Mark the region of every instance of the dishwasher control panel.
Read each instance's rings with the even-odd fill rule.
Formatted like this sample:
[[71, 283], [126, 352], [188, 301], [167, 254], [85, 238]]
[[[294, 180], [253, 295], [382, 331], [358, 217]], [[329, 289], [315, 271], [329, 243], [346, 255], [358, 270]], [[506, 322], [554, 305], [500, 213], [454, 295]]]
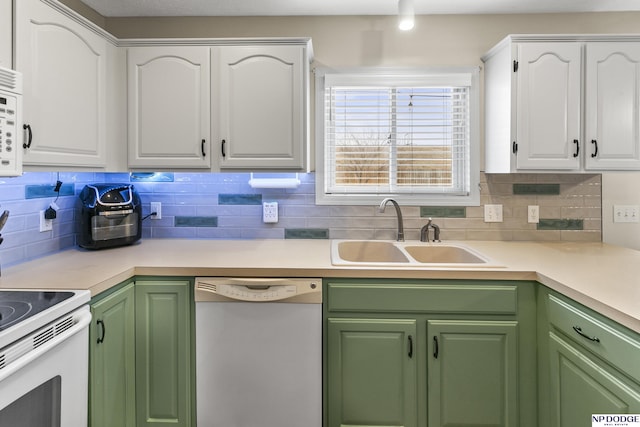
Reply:
[[276, 302], [322, 303], [322, 279], [294, 278], [227, 278], [213, 277], [211, 278], [196, 278], [195, 287], [195, 302], [216, 301]]

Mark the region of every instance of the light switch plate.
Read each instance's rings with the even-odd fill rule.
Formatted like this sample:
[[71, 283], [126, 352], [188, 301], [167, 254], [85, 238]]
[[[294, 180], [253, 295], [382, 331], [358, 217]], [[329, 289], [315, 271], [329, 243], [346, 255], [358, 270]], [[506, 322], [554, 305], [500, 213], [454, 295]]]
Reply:
[[640, 218], [639, 217], [640, 213], [639, 211], [640, 209], [638, 205], [614, 205], [614, 212], [613, 221], [617, 223], [635, 223], [640, 222]]
[[484, 222], [503, 222], [503, 205], [499, 204], [484, 205]]
[[278, 223], [278, 202], [263, 202], [263, 223]]

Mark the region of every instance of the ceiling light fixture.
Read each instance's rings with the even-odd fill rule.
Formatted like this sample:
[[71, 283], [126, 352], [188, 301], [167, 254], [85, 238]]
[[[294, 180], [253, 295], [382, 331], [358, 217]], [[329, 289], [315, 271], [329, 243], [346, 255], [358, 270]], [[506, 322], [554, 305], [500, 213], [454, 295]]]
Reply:
[[413, 0], [399, 0], [398, 5], [398, 29], [405, 31], [411, 30], [414, 26], [414, 7]]

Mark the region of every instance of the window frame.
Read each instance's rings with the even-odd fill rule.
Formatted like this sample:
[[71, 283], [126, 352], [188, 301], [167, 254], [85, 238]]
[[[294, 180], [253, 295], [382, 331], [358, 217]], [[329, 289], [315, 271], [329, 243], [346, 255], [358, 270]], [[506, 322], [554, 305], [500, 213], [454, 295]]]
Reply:
[[[414, 206], [444, 205], [453, 206], [480, 206], [480, 136], [479, 67], [431, 68], [393, 68], [371, 67], [369, 68], [350, 68], [344, 69], [316, 68], [315, 73], [315, 125], [316, 205], [377, 205], [383, 197], [392, 197], [403, 205]], [[438, 82], [442, 84], [459, 85], [461, 81], [470, 82], [468, 95], [469, 105], [469, 186], [467, 194], [461, 195], [442, 193], [355, 193], [351, 192], [341, 193], [326, 193], [325, 150], [325, 80], [337, 79], [365, 79], [384, 86], [384, 82], [399, 84], [414, 85], [424, 84], [425, 78], [434, 84]]]

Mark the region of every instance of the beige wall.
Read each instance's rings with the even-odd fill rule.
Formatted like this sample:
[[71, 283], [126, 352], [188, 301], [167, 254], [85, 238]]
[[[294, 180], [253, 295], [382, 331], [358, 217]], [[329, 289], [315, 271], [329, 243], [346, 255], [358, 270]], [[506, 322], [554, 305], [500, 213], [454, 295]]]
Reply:
[[379, 65], [481, 65], [480, 56], [505, 36], [514, 33], [640, 33], [640, 12], [628, 13], [541, 14], [525, 15], [449, 15], [417, 16], [415, 29], [407, 33], [396, 30], [396, 17], [384, 16], [265, 17], [193, 17], [171, 18], [124, 18], [106, 19], [106, 29], [121, 38], [190, 37], [255, 37], [304, 36], [312, 37], [316, 61], [320, 64], [334, 66]]
[[[505, 15], [447, 15], [417, 16], [415, 30], [404, 33], [396, 30], [396, 17], [386, 16], [261, 17], [244, 18], [240, 17], [124, 18], [103, 18], [87, 8], [78, 0], [62, 0], [67, 4], [120, 38], [186, 37], [191, 38], [262, 37], [312, 37], [316, 66], [457, 66], [482, 65], [480, 57], [507, 34], [573, 34], [640, 33], [640, 12], [608, 13]], [[613, 204], [640, 204], [640, 174], [620, 173], [602, 175], [602, 223], [603, 241], [640, 249], [640, 224], [614, 224], [612, 220]]]

